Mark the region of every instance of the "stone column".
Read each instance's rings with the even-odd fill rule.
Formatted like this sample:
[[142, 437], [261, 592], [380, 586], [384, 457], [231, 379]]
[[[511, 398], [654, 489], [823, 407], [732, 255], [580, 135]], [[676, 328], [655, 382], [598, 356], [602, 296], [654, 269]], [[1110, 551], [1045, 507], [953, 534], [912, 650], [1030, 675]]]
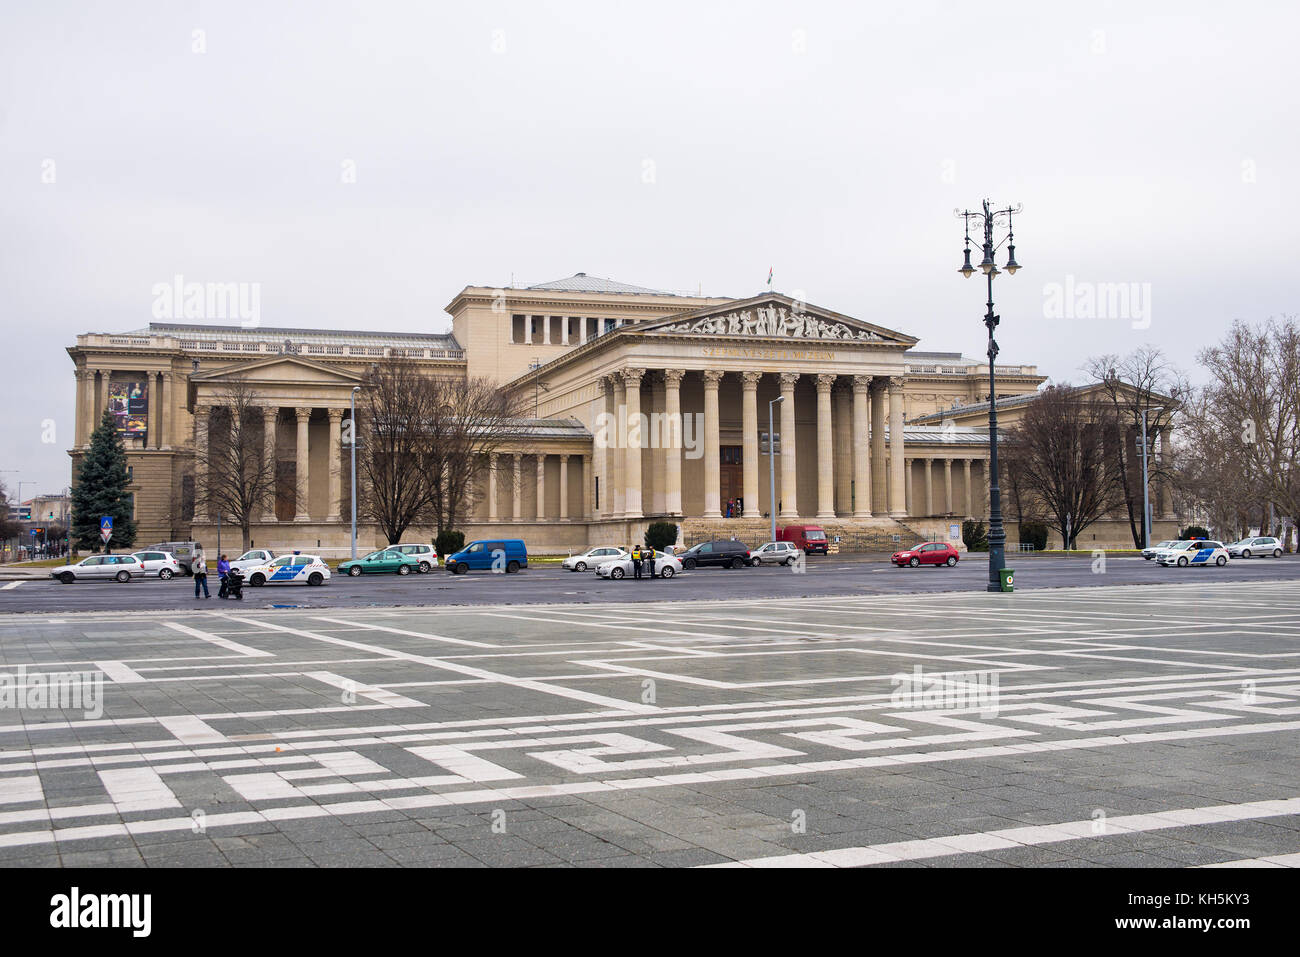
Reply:
[[489, 454], [488, 485], [488, 522], [495, 522], [499, 520], [498, 505], [497, 475], [499, 454], [495, 452]]
[[334, 523], [341, 522], [341, 498], [342, 490], [341, 457], [341, 423], [345, 410], [330, 408], [327, 412], [329, 421], [328, 460], [328, 486], [329, 498], [325, 522]]
[[876, 433], [880, 433], [881, 452], [883, 453], [883, 427], [877, 428], [874, 423], [875, 407], [871, 408], [872, 420], [869, 433], [868, 414], [869, 392], [873, 383], [870, 376], [858, 375], [852, 379], [853, 404], [852, 437], [853, 470], [855, 495], [852, 515], [856, 519], [866, 519], [872, 516], [872, 503], [879, 501], [873, 488], [873, 465], [878, 473], [883, 474], [884, 470], [882, 464], [871, 461], [875, 456], [873, 447], [877, 444]]
[[209, 482], [208, 442], [211, 406], [195, 406], [194, 419], [195, 505], [193, 520], [193, 524], [207, 524], [206, 502], [206, 493]]
[[91, 431], [98, 426], [105, 410], [108, 408], [108, 393], [111, 374], [111, 370], [100, 370], [100, 379], [98, 391], [98, 403]]
[[627, 409], [626, 384], [621, 374], [616, 373], [612, 375], [614, 400], [616, 412], [616, 427], [614, 433], [614, 447], [609, 453], [612, 459], [610, 490], [615, 519], [623, 517], [626, 510], [626, 500], [625, 491], [626, 477]]
[[905, 381], [904, 377], [890, 377], [889, 383], [890, 453], [891, 460], [890, 477], [890, 499], [891, 517], [906, 517], [903, 471], [905, 450], [904, 423], [904, 400], [903, 396]]
[[645, 369], [623, 369], [626, 396], [627, 422], [628, 426], [624, 484], [625, 490], [625, 503], [624, 518], [639, 519], [643, 516], [642, 505], [642, 446], [643, 438], [640, 417], [641, 404], [640, 400], [641, 382]]
[[[559, 519], [566, 522], [569, 518], [569, 507], [568, 503], [569, 491], [569, 484], [568, 469], [570, 456], [562, 453], [559, 457]], [[567, 317], [565, 321], [567, 330]]]
[[904, 461], [905, 480], [904, 482], [905, 492], [905, 508], [909, 516], [913, 514], [913, 459], [907, 458]]
[[778, 494], [780, 505], [778, 517], [785, 519], [798, 518], [796, 436], [795, 413], [795, 386], [799, 377], [799, 373], [785, 372], [780, 374], [780, 391], [783, 398], [781, 405], [780, 449], [781, 467], [781, 486]]
[[743, 489], [744, 505], [743, 518], [761, 518], [759, 506], [759, 454], [757, 388], [762, 376], [761, 372], [748, 371], [741, 373], [742, 387], [742, 415], [743, 437], [742, 457], [743, 465]]
[[963, 462], [965, 489], [965, 511], [968, 518], [974, 517], [973, 509], [971, 461], [968, 457]]
[[264, 437], [263, 448], [263, 461], [269, 464], [269, 494], [263, 511], [262, 522], [276, 522], [277, 518], [275, 510], [277, 486], [276, 477], [278, 473], [277, 450], [277, 437], [278, 407], [271, 406], [262, 408]]
[[613, 442], [617, 419], [617, 411], [614, 399], [614, 389], [611, 377], [603, 375], [599, 381], [604, 400], [603, 409], [605, 427], [597, 429], [593, 445], [598, 457], [598, 467], [600, 478], [601, 493], [599, 497], [599, 511], [602, 516], [612, 517], [614, 512], [612, 494], [613, 468], [611, 443]]
[[580, 332], [579, 341], [581, 345], [585, 345], [588, 340], [588, 332], [589, 318], [584, 316], [580, 318]]
[[592, 462], [592, 456], [584, 453], [581, 457], [582, 505], [582, 519], [587, 522], [593, 518], [592, 497], [593, 489], [592, 472], [591, 468]]
[[704, 502], [703, 517], [713, 519], [721, 517], [720, 494], [720, 431], [718, 389], [723, 373], [718, 370], [704, 370], [702, 374], [704, 385], [704, 440]]
[[646, 413], [647, 425], [651, 422], [657, 413], [659, 415], [661, 428], [656, 442], [653, 430], [642, 436], [642, 444], [649, 447], [650, 464], [649, 475], [652, 490], [648, 497], [651, 514], [662, 514], [666, 512], [665, 482], [668, 456], [667, 441], [662, 429], [667, 402], [665, 377], [656, 372], [649, 375], [651, 390], [651, 404]]
[[169, 372], [164, 374], [164, 401], [162, 428], [165, 448], [175, 448], [183, 444], [184, 441], [178, 430], [183, 419], [178, 407], [185, 393], [184, 379], [179, 373]]
[[817, 399], [818, 503], [817, 519], [831, 519], [835, 518], [834, 505], [834, 463], [831, 394], [836, 376], [832, 374], [819, 374], [816, 379]]
[[76, 439], [76, 446], [84, 446], [88, 444], [90, 435], [96, 424], [94, 420], [94, 373], [85, 369], [76, 370], [78, 410], [78, 425]]
[[147, 430], [145, 448], [158, 448], [158, 411], [155, 398], [156, 373], [150, 371], [146, 375]]
[[561, 316], [562, 323], [561, 328], [561, 345], [566, 346], [570, 345], [570, 336], [569, 332], [571, 317]]
[[945, 514], [952, 514], [953, 510], [953, 503], [952, 462], [952, 458], [944, 458], [944, 465], [945, 507]]
[[553, 317], [548, 315], [541, 317], [543, 321], [543, 345], [551, 345], [551, 338], [550, 334], [552, 322], [551, 321]]
[[531, 345], [532, 343], [532, 326], [533, 316], [529, 315], [524, 315], [524, 343]]
[[833, 391], [833, 414], [834, 424], [836, 508], [837, 515], [848, 517], [852, 512], [851, 497], [852, 466], [854, 451], [854, 438], [851, 419], [852, 411], [852, 394], [841, 381]]
[[680, 384], [685, 373], [679, 369], [667, 369], [663, 371], [665, 386], [665, 424], [669, 433], [665, 440], [665, 465], [664, 474], [665, 496], [665, 513], [679, 517], [682, 513], [682, 485], [681, 481], [682, 459], [683, 426], [680, 408]]
[[535, 454], [536, 470], [536, 484], [537, 488], [536, 497], [536, 519], [540, 521], [545, 517], [546, 492], [545, 487], [545, 468], [546, 454], [540, 451]]
[[518, 522], [522, 516], [522, 498], [521, 465], [522, 453], [517, 452], [512, 455], [513, 462], [512, 479], [513, 500], [512, 507], [512, 520]]
[[870, 499], [872, 514], [879, 516], [886, 516], [890, 514], [888, 491], [888, 474], [886, 469], [885, 422], [885, 393], [887, 380], [881, 377], [873, 377], [870, 384], [871, 452], [871, 495]]
[[296, 447], [296, 489], [294, 522], [310, 522], [309, 505], [310, 480], [309, 475], [309, 425], [312, 409], [308, 407], [299, 407], [295, 409], [297, 426]]
[[933, 491], [933, 460], [928, 457], [922, 459], [925, 472], [925, 514], [927, 517], [935, 514]]

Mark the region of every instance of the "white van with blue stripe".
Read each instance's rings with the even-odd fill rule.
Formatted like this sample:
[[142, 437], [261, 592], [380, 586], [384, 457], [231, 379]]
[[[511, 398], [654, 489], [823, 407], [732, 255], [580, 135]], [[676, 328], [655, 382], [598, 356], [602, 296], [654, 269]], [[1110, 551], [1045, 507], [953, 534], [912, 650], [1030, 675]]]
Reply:
[[1216, 541], [1198, 540], [1179, 541], [1159, 552], [1155, 559], [1161, 566], [1171, 566], [1186, 567], [1190, 565], [1210, 565], [1223, 566], [1229, 562], [1229, 554], [1224, 545]]

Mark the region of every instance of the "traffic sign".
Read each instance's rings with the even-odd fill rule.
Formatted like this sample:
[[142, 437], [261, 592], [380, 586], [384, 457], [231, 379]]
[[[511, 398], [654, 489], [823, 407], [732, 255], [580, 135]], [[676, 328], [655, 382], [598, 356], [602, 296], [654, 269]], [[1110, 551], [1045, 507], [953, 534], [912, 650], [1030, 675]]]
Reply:
[[111, 533], [113, 526], [113, 520], [112, 516], [104, 515], [106, 516], [101, 516], [100, 525], [101, 533], [107, 531]]

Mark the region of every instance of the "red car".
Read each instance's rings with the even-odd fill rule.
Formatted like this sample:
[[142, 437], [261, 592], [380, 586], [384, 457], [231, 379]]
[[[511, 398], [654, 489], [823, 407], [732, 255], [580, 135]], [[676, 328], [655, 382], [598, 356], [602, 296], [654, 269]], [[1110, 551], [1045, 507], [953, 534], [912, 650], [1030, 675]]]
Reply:
[[891, 562], [900, 567], [905, 566], [916, 567], [922, 565], [938, 565], [955, 566], [961, 558], [956, 548], [949, 544], [941, 542], [928, 542], [916, 545], [909, 549], [896, 552], [891, 556]]

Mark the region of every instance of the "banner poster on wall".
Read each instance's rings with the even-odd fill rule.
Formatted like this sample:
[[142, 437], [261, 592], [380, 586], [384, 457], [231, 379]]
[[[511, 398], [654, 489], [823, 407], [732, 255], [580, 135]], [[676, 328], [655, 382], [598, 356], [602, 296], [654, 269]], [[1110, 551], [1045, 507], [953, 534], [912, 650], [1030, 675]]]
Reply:
[[115, 417], [119, 434], [128, 435], [144, 435], [147, 430], [148, 408], [148, 386], [145, 380], [112, 380], [109, 385], [108, 400], [108, 408]]

